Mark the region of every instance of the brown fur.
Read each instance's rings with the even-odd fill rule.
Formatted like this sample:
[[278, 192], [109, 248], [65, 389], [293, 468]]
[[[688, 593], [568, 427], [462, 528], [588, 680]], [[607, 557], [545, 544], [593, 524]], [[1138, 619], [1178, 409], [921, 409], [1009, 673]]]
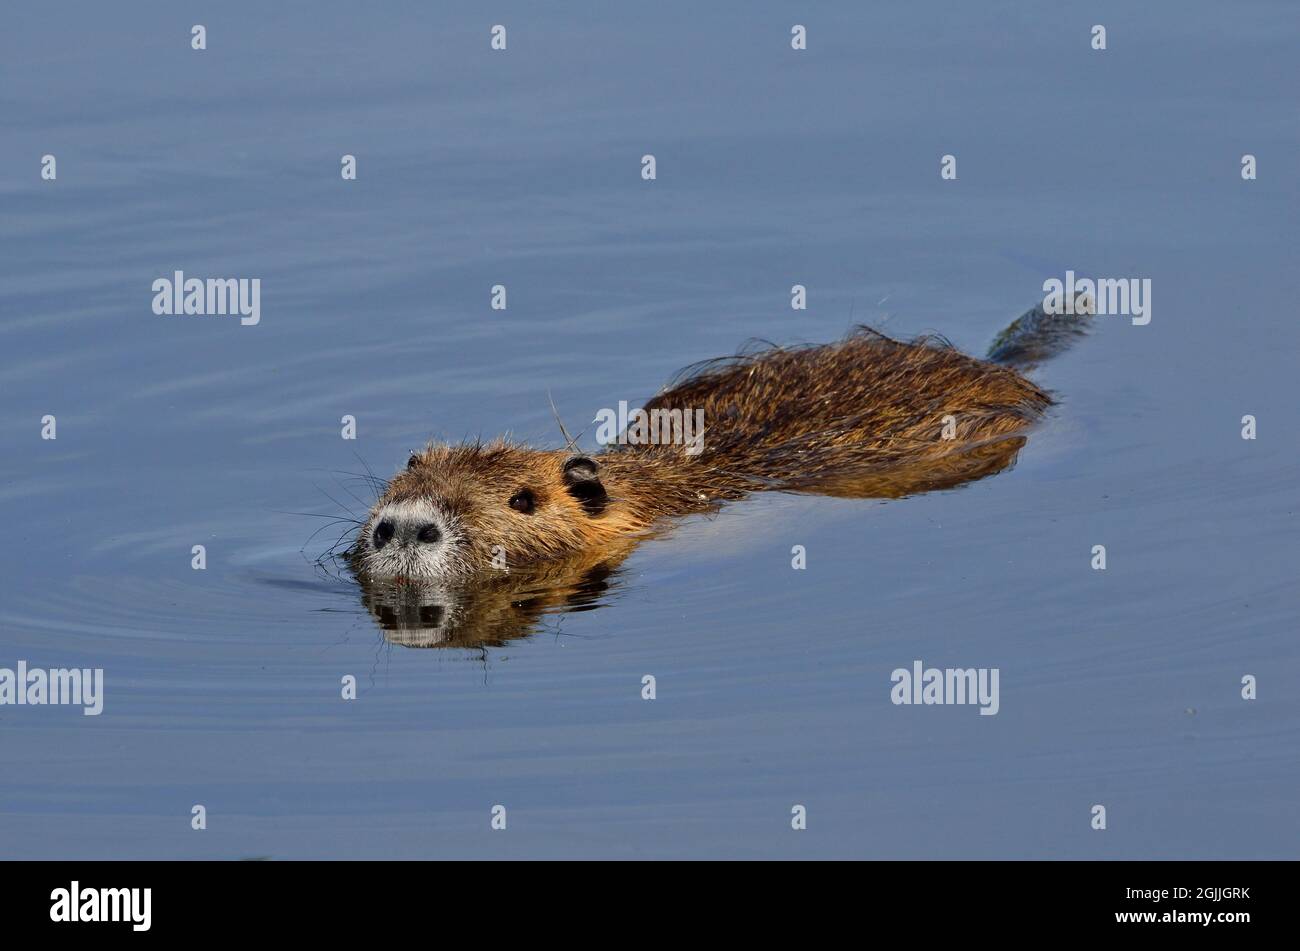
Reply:
[[[896, 497], [955, 485], [996, 472], [1012, 463], [1028, 428], [1052, 402], [1047, 394], [1015, 371], [962, 354], [941, 341], [923, 339], [905, 344], [863, 327], [841, 342], [798, 348], [773, 348], [697, 366], [645, 405], [645, 409], [704, 410], [704, 451], [693, 456], [677, 445], [616, 446], [586, 461], [596, 476], [576, 486], [565, 470], [575, 454], [564, 450], [539, 450], [505, 442], [428, 447], [391, 481], [376, 506], [415, 499], [434, 499], [463, 529], [458, 562], [467, 572], [489, 567], [495, 545], [503, 548], [512, 567], [588, 551], [599, 553], [669, 517], [705, 511], [753, 491], [770, 489], [863, 497]], [[533, 492], [537, 505], [530, 515], [511, 509], [509, 499], [521, 488]], [[941, 439], [944, 416], [955, 417], [956, 439]], [[367, 522], [358, 541], [363, 549], [372, 525]]]

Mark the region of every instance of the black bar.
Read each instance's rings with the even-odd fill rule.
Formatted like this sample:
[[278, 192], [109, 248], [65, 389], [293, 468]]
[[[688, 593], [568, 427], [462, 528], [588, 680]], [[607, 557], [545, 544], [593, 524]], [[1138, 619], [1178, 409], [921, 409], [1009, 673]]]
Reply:
[[[31, 933], [91, 939], [106, 934], [208, 938], [291, 933], [297, 938], [371, 937], [405, 927], [426, 929], [435, 918], [479, 919], [492, 935], [503, 925], [532, 923], [554, 938], [557, 919], [569, 920], [577, 933], [612, 914], [626, 929], [658, 931], [680, 920], [683, 928], [700, 915], [741, 929], [769, 921], [842, 920], [865, 936], [901, 927], [925, 942], [941, 936], [1134, 936], [1181, 941], [1203, 935], [1221, 942], [1274, 932], [1291, 917], [1286, 905], [1296, 866], [1281, 862], [836, 862], [777, 869], [766, 863], [659, 863], [673, 868], [574, 862], [561, 869], [468, 867], [484, 863], [358, 862], [38, 862], [5, 864], [0, 910], [8, 938]], [[74, 881], [85, 911], [101, 908], [102, 889], [139, 889], [130, 905], [115, 891], [102, 908], [121, 907], [118, 922], [54, 921], [62, 894], [70, 900]], [[143, 925], [143, 889], [149, 889], [147, 931]]]

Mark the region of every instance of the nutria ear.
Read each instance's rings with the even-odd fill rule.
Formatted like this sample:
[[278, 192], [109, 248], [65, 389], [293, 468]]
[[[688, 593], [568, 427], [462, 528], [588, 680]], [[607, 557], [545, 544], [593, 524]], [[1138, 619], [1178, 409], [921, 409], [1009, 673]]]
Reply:
[[563, 467], [563, 478], [569, 492], [583, 507], [589, 515], [598, 515], [603, 511], [608, 501], [608, 495], [598, 476], [599, 467], [595, 461], [586, 456], [576, 456], [567, 460]]

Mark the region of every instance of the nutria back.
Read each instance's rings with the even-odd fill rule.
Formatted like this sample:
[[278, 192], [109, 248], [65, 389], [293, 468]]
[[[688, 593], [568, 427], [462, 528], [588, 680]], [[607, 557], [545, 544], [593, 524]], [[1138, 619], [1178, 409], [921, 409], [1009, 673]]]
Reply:
[[608, 467], [654, 467], [658, 493], [680, 481], [688, 497], [726, 498], [761, 489], [804, 491], [861, 481], [880, 483], [889, 473], [911, 472], [921, 485], [926, 465], [942, 471], [958, 458], [974, 455], [987, 459], [991, 453], [977, 451], [1023, 432], [1053, 402], [1046, 392], [1012, 369], [965, 355], [937, 337], [901, 342], [864, 327], [837, 343], [793, 348], [772, 347], [687, 368], [675, 383], [645, 404], [645, 411], [702, 410], [705, 427], [701, 450], [691, 454], [685, 446], [624, 446], [601, 457]]

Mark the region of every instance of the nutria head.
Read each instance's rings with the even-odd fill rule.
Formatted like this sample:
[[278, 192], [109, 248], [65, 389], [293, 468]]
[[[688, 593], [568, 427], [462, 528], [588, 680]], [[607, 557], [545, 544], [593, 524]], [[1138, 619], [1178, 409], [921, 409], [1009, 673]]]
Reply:
[[394, 477], [373, 507], [359, 533], [352, 557], [358, 571], [373, 578], [453, 582], [477, 572], [531, 563], [587, 548], [608, 534], [618, 520], [605, 518], [609, 499], [597, 460], [563, 451], [545, 451], [499, 442], [487, 445], [432, 446], [411, 456], [406, 469]]

